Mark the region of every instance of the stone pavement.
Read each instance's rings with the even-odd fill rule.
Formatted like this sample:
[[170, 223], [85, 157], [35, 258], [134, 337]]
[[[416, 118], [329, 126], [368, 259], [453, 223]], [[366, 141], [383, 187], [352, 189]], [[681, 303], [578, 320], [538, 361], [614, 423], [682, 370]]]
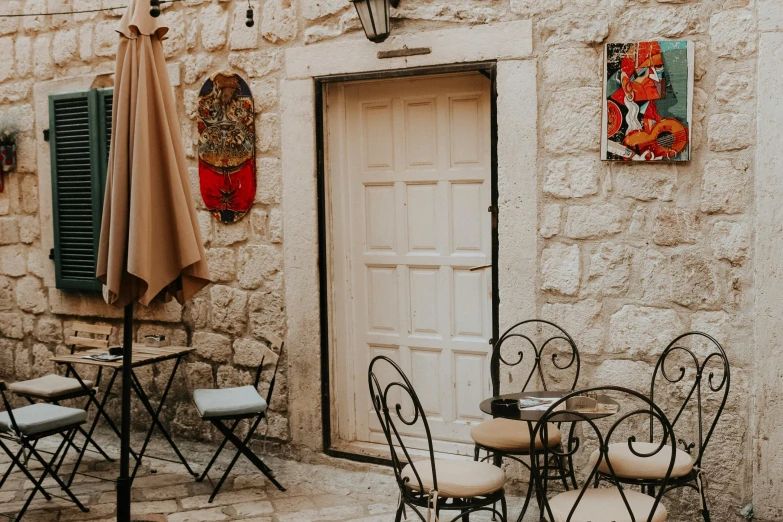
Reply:
[[[249, 464], [240, 459], [230, 477], [212, 504], [207, 502], [212, 487], [208, 482], [198, 483], [178, 464], [152, 460], [152, 469], [146, 464], [133, 484], [133, 520], [152, 522], [190, 522], [215, 521], [272, 522], [347, 521], [362, 522], [393, 522], [398, 492], [390, 468], [323, 458], [328, 464], [309, 464], [267, 456], [263, 458], [275, 472], [276, 477], [288, 490], [281, 493]], [[118, 464], [101, 461], [99, 456], [88, 453], [85, 471], [94, 477], [80, 475], [74, 480], [73, 492], [90, 508], [90, 512], [83, 513], [70, 503], [55, 499], [48, 502], [38, 495], [23, 520], [27, 522], [114, 521], [115, 499], [114, 483], [102, 481], [97, 478], [114, 478], [117, 474]], [[13, 474], [0, 492], [0, 513], [17, 511], [33, 485], [18, 472]], [[196, 471], [203, 469], [214, 449], [212, 445], [188, 442], [179, 445]], [[509, 497], [509, 516], [517, 517], [521, 504], [521, 499]], [[166, 448], [157, 443], [147, 454], [167, 456]], [[471, 521], [483, 522], [492, 519], [488, 514], [471, 516]], [[0, 458], [0, 472], [5, 470], [8, 460], [3, 454]], [[116, 455], [116, 446], [107, 441], [104, 448]], [[221, 466], [210, 474], [216, 481], [223, 471]], [[225, 465], [228, 460], [218, 460], [219, 464]], [[443, 522], [452, 518], [441, 517]]]

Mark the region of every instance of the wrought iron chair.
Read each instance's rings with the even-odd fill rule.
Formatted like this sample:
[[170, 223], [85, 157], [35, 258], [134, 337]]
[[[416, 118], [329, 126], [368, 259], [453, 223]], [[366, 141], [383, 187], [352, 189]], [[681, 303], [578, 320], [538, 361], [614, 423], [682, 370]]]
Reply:
[[[700, 511], [705, 522], [710, 522], [710, 517], [702, 461], [704, 453], [725, 406], [730, 388], [730, 366], [724, 350], [718, 341], [709, 335], [701, 332], [688, 332], [677, 337], [668, 345], [659, 358], [654, 371], [650, 391], [650, 399], [673, 405], [676, 412], [672, 417], [672, 425], [677, 431], [682, 449], [675, 450], [675, 464], [667, 484], [663, 483], [665, 469], [662, 462], [651, 460], [643, 463], [623, 445], [611, 445], [609, 450], [615, 462], [616, 479], [626, 484], [639, 485], [651, 494], [660, 489], [665, 493], [674, 489], [691, 488], [699, 493]], [[692, 412], [696, 419], [695, 433], [696, 441], [688, 443], [682, 438], [688, 427], [685, 412]], [[709, 353], [700, 360], [694, 343], [706, 343]], [[604, 478], [607, 471], [605, 466], [599, 466], [599, 471]], [[673, 393], [664, 396], [663, 388], [669, 388]], [[650, 417], [650, 432], [652, 436], [654, 418]], [[704, 410], [708, 407], [714, 412], [710, 414]]]
[[[662, 499], [676, 464], [675, 457], [676, 443], [672, 426], [663, 411], [644, 395], [621, 387], [608, 386], [573, 392], [551, 406], [536, 426], [533, 436], [539, 440], [547, 440], [552, 423], [569, 422], [581, 425], [581, 438], [570, 432], [565, 449], [544, 444], [541, 449], [531, 451], [531, 469], [539, 491], [539, 520], [551, 522], [666, 522], [668, 515]], [[577, 453], [598, 445], [585, 472], [583, 484], [571, 490], [557, 493], [550, 497], [550, 480], [545, 479], [552, 461], [573, 458]], [[633, 455], [639, 465], [661, 466], [660, 487], [656, 493], [646, 494], [630, 488], [616, 475], [622, 464], [613, 457], [617, 454], [610, 449], [621, 447]], [[607, 396], [620, 405], [620, 410], [613, 414], [567, 410], [567, 400], [587, 393]], [[637, 438], [647, 438], [647, 421], [651, 423], [655, 437], [651, 442], [637, 442]], [[605, 477], [602, 488], [597, 480], [599, 475]]]
[[[6, 389], [5, 381], [0, 381], [0, 394], [5, 411], [0, 412], [0, 447], [11, 460], [8, 468], [0, 479], [0, 490], [16, 467], [32, 482], [33, 487], [24, 503], [17, 514], [15, 521], [21, 520], [38, 491], [49, 501], [53, 497], [65, 499], [51, 494], [43, 486], [43, 481], [50, 476], [73, 503], [84, 512], [89, 511], [71, 491], [58, 475], [54, 466], [60, 456], [65, 450], [67, 444], [75, 432], [87, 420], [87, 413], [84, 409], [71, 408], [45, 403], [37, 403], [16, 409], [12, 409], [5, 393]], [[63, 439], [49, 461], [45, 461], [36, 445], [37, 441], [53, 435], [60, 435]], [[24, 457], [25, 452], [44, 468], [37, 480], [32, 474]], [[20, 447], [15, 453], [8, 444]]]
[[[216, 452], [197, 481], [202, 482], [229, 440], [237, 449], [236, 453], [214, 489], [208, 501], [212, 503], [240, 456], [243, 455], [281, 491], [286, 490], [274, 477], [272, 470], [247, 446], [262, 420], [267, 418], [266, 412], [271, 401], [284, 344], [280, 338], [270, 333], [265, 333], [264, 337], [270, 342], [272, 349], [264, 347], [256, 375], [254, 385], [233, 388], [213, 389], [198, 389], [193, 391], [193, 400], [203, 420], [211, 422], [221, 433], [224, 437]], [[266, 399], [259, 394], [258, 388], [264, 366], [267, 362], [275, 364]], [[243, 440], [234, 433], [242, 419], [251, 420], [251, 427]]]
[[[562, 380], [556, 384], [560, 390], [573, 391], [577, 384], [580, 368], [580, 355], [575, 342], [567, 332], [556, 324], [545, 320], [531, 319], [515, 324], [500, 337], [493, 347], [490, 369], [493, 397], [501, 394], [501, 380], [513, 385], [515, 378], [524, 379], [521, 386], [513, 391], [526, 392], [534, 379], [538, 381], [539, 391], [548, 391], [555, 374], [561, 374]], [[495, 464], [500, 467], [504, 458], [515, 460], [530, 470], [530, 465], [526, 460], [531, 451], [530, 437], [531, 429], [524, 423], [517, 420], [496, 418], [472, 427], [471, 436], [475, 443], [475, 460], [479, 460], [481, 450], [487, 451], [487, 455], [483, 460], [493, 458]], [[560, 447], [562, 436], [559, 425], [553, 425], [547, 431], [548, 437], [546, 445]], [[560, 478], [567, 488], [566, 478], [570, 477], [575, 488], [572, 462], [567, 459], [560, 463]], [[526, 511], [533, 489], [533, 480], [529, 484], [522, 515]], [[536, 451], [544, 447], [539, 440], [532, 449]], [[530, 368], [521, 368], [528, 360]], [[519, 371], [514, 374], [515, 367], [520, 367]], [[515, 341], [522, 343], [520, 348]]]
[[[373, 405], [390, 450], [395, 475], [400, 491], [400, 497], [395, 522], [400, 522], [405, 514], [406, 508], [410, 508], [422, 521], [430, 521], [429, 514], [434, 511], [436, 521], [442, 511], [460, 511], [451, 521], [461, 520], [468, 522], [471, 513], [487, 511], [507, 522], [507, 510], [504, 488], [506, 480], [505, 473], [497, 467], [483, 462], [453, 460], [441, 460], [435, 458], [430, 430], [424, 410], [411, 383], [398, 365], [388, 357], [378, 356], [371, 361], [368, 372], [368, 383]], [[427, 456], [415, 460], [407, 446], [411, 434], [420, 440], [426, 440]], [[389, 377], [389, 382], [380, 382], [379, 375]], [[500, 512], [494, 507], [499, 501], [501, 508]]]
[[[84, 406], [84, 411], [88, 411], [92, 403], [98, 410], [97, 414], [102, 415], [113, 425], [113, 423], [102, 409], [100, 404], [95, 398], [97, 387], [100, 383], [102, 368], [99, 368], [95, 381], [89, 380], [83, 380], [79, 377], [70, 377], [70, 368], [64, 376], [57, 374], [51, 374], [37, 378], [8, 384], [8, 390], [16, 395], [25, 399], [31, 404], [42, 402], [58, 405], [63, 401], [85, 397], [89, 398]], [[78, 350], [97, 348], [107, 349], [113, 328], [109, 326], [94, 325], [76, 322], [72, 326], [73, 334], [66, 340], [66, 344], [70, 346], [70, 353], [74, 354]], [[85, 443], [94, 447], [96, 452], [103, 456], [107, 461], [114, 461], [80, 425], [77, 430], [85, 439]], [[73, 447], [78, 453], [80, 449], [73, 441], [75, 434], [68, 440], [68, 446]], [[67, 451], [67, 447], [62, 456], [63, 459]]]

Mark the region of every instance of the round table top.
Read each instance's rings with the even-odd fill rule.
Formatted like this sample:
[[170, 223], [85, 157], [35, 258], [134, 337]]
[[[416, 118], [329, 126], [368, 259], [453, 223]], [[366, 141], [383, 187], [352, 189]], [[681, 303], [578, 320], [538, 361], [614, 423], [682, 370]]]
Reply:
[[[492, 409], [492, 402], [499, 399], [506, 399], [517, 400], [520, 398], [555, 398], [559, 399], [564, 397], [571, 392], [558, 391], [533, 391], [528, 392], [505, 394], [483, 400], [480, 406], [481, 411], [487, 414], [508, 419], [533, 422], [539, 421], [546, 411], [545, 409], [535, 409], [531, 408], [521, 409], [514, 409], [502, 415], [493, 414]], [[606, 404], [616, 406], [617, 410], [613, 412], [580, 412], [580, 415], [572, 415], [565, 413], [558, 415], [556, 421], [559, 422], [576, 422], [585, 420], [585, 418], [592, 419], [597, 419], [616, 414], [619, 410], [619, 403], [605, 395], [599, 395], [598, 400], [599, 404]]]

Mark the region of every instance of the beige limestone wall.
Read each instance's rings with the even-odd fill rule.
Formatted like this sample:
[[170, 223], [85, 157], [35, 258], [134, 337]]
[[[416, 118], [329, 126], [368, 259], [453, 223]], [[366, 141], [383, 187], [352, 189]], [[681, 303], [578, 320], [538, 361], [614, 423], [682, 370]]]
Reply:
[[[754, 247], [757, 92], [759, 27], [771, 33], [782, 30], [776, 0], [402, 0], [394, 21], [394, 34], [408, 34], [529, 18], [534, 32], [531, 61], [537, 72], [537, 155], [521, 155], [526, 165], [500, 164], [500, 186], [513, 186], [519, 171], [535, 163], [538, 184], [523, 187], [531, 196], [506, 201], [524, 223], [500, 222], [509, 238], [515, 227], [537, 229], [535, 304], [540, 316], [560, 322], [576, 339], [583, 353], [583, 383], [646, 386], [657, 353], [677, 334], [692, 328], [708, 331], [723, 341], [732, 364], [732, 397], [706, 458], [715, 521], [737, 520], [737, 509], [754, 498], [753, 482], [765, 505], [758, 515], [775, 521], [783, 509], [776, 466], [752, 468], [752, 428], [754, 360], [763, 367], [764, 350], [754, 349], [755, 284]], [[201, 207], [200, 220], [215, 283], [188, 304], [139, 312], [138, 335], [164, 330], [177, 342], [193, 344], [198, 349], [177, 383], [167, 417], [180, 435], [209, 437], [188, 402], [188, 389], [250, 382], [251, 374], [241, 355], [262, 341], [261, 331], [310, 331], [318, 317], [301, 313], [302, 292], [286, 292], [287, 279], [312, 276], [312, 266], [300, 259], [312, 248], [297, 249], [300, 241], [313, 241], [314, 192], [289, 196], [289, 189], [309, 191], [309, 185], [288, 184], [283, 195], [283, 166], [298, 164], [295, 158], [281, 156], [282, 111], [295, 111], [312, 96], [307, 79], [286, 80], [286, 50], [328, 41], [362, 41], [363, 36], [348, 0], [254, 0], [257, 24], [251, 30], [244, 26], [245, 1], [186, 0], [163, 11], [171, 30], [165, 51], [174, 77], [196, 200], [200, 204], [194, 148], [196, 95], [207, 75], [228, 68], [244, 73], [256, 97], [259, 187], [253, 212], [236, 226], [220, 226]], [[45, 254], [50, 200], [38, 156], [49, 152], [38, 131], [47, 126], [36, 110], [33, 88], [46, 90], [64, 79], [111, 72], [119, 12], [0, 20], [0, 112], [16, 111], [23, 128], [17, 171], [8, 177], [0, 209], [0, 377], [23, 378], [51, 372], [50, 354], [63, 350], [62, 340], [74, 318], [87, 315], [119, 327], [118, 314], [93, 297], [68, 295], [49, 287], [51, 264]], [[604, 42], [680, 37], [696, 41], [693, 162], [675, 166], [609, 164], [598, 161], [601, 87], [601, 55]], [[272, 437], [318, 447], [320, 424], [318, 398], [289, 389], [284, 377], [273, 405]], [[13, 0], [0, 3], [0, 12], [38, 12], [124, 5], [124, 0]], [[297, 357], [287, 360], [292, 382], [306, 377], [317, 390], [319, 339], [292, 347]], [[283, 218], [283, 197], [312, 204], [296, 219]], [[520, 115], [528, 115], [534, 101], [519, 94]], [[161, 385], [158, 370], [144, 377], [155, 392]], [[302, 143], [302, 154], [313, 154], [312, 144]], [[285, 270], [299, 262], [308, 272]], [[695, 497], [686, 493], [685, 502], [695, 507]], [[524, 207], [534, 200], [536, 213]], [[529, 246], [520, 258], [531, 256]]]

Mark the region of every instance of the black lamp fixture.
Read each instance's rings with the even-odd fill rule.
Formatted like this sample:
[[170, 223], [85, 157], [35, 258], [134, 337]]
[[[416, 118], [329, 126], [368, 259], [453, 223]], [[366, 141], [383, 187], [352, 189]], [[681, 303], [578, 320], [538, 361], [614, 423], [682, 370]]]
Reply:
[[161, 13], [160, 6], [161, 1], [159, 0], [150, 0], [150, 15], [154, 18], [155, 18], [159, 17]]
[[353, 3], [365, 32], [367, 38], [374, 43], [380, 43], [387, 39], [390, 34], [390, 13], [391, 7], [397, 8], [399, 4], [399, 0], [351, 0]]

